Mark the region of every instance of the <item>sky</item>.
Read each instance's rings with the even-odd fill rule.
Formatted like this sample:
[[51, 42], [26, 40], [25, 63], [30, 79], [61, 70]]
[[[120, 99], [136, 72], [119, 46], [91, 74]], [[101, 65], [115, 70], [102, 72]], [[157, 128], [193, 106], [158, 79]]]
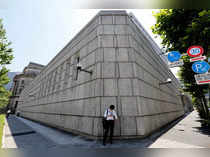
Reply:
[[[8, 39], [12, 42], [13, 53], [15, 57], [11, 65], [7, 66], [10, 70], [10, 71], [21, 72], [24, 68], [30, 61], [45, 65], [47, 65], [60, 50], [82, 29], [100, 10], [98, 9], [71, 9], [72, 4], [71, 1], [63, 0], [61, 4], [60, 1], [54, 0], [38, 0], [34, 1], [30, 0], [13, 1], [0, 0], [0, 16], [3, 20], [4, 27], [6, 30]], [[152, 14], [153, 10], [157, 12], [159, 10], [138, 9], [136, 10], [127, 10], [128, 13], [131, 12], [133, 13], [156, 42], [159, 46], [161, 41], [159, 38], [155, 39], [150, 28], [156, 21]], [[173, 69], [173, 73], [177, 71], [176, 69]]]

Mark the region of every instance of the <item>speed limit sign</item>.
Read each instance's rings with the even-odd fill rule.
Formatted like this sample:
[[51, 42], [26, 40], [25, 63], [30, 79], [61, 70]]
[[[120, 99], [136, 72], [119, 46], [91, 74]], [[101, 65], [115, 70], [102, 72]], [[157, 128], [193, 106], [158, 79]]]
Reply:
[[204, 53], [204, 49], [200, 46], [192, 46], [188, 48], [187, 53], [188, 55], [192, 57], [196, 57], [200, 56]]

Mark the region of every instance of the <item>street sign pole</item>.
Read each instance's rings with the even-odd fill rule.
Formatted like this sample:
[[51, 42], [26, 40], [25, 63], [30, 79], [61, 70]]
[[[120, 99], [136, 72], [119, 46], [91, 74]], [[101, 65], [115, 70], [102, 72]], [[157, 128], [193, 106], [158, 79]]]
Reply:
[[210, 107], [210, 83], [208, 87], [209, 87], [208, 95], [209, 93], [209, 99], [208, 102]]

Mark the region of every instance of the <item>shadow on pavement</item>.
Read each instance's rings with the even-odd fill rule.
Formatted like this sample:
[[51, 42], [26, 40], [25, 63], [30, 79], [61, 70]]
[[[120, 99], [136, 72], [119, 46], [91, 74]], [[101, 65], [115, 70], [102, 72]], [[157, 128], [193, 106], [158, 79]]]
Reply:
[[200, 133], [204, 135], [208, 135], [210, 138], [210, 126], [206, 125], [206, 120], [200, 119], [200, 117], [196, 117], [199, 119], [195, 120], [195, 121], [200, 123], [201, 124], [200, 127], [191, 127], [197, 130], [194, 131]]
[[210, 128], [208, 127], [202, 126], [200, 127], [194, 127], [192, 128], [197, 129], [196, 132], [198, 132], [202, 134], [207, 135], [210, 137]]
[[200, 122], [201, 126], [199, 127], [192, 127], [197, 130], [196, 131], [196, 132], [206, 135], [208, 135], [210, 138], [210, 126], [208, 125], [206, 125], [206, 120], [200, 119], [199, 119], [195, 121]]
[[[13, 115], [11, 115], [5, 120], [7, 120], [8, 126], [4, 126], [6, 127], [5, 138], [6, 146], [9, 147], [14, 147], [14, 144], [13, 144], [15, 141], [17, 148], [25, 148], [29, 149], [40, 148], [47, 148], [55, 146], [55, 144], [51, 141], [48, 140], [28, 126], [18, 119]], [[14, 142], [13, 142], [12, 137], [14, 140]]]

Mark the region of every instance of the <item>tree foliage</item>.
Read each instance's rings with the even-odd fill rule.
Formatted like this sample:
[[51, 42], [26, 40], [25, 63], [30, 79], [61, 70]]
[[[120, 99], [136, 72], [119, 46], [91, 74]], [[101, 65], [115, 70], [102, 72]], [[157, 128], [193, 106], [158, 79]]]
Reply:
[[5, 29], [3, 28], [2, 19], [0, 19], [0, 110], [3, 106], [4, 107], [7, 105], [10, 94], [10, 92], [6, 90], [4, 86], [10, 81], [7, 74], [8, 73], [8, 69], [5, 66], [8, 64], [10, 64], [12, 59], [13, 59], [12, 50], [10, 47], [10, 45], [11, 43], [7, 40], [6, 33]]
[[[167, 52], [174, 50], [181, 52], [182, 54], [186, 53], [188, 48], [193, 45], [201, 45], [204, 49], [204, 55], [210, 57], [210, 10], [202, 9], [162, 9], [153, 15], [156, 17], [156, 24], [152, 28], [153, 33], [160, 36], [162, 40], [162, 45], [166, 48]], [[192, 70], [192, 64], [189, 60], [189, 56], [183, 56], [184, 64], [179, 72], [180, 80], [184, 83], [185, 87], [184, 91], [189, 92], [193, 97], [198, 98], [195, 100], [200, 100], [205, 107], [202, 109], [206, 110], [206, 101], [204, 95], [208, 89], [208, 85], [197, 85], [194, 77], [195, 73]]]

